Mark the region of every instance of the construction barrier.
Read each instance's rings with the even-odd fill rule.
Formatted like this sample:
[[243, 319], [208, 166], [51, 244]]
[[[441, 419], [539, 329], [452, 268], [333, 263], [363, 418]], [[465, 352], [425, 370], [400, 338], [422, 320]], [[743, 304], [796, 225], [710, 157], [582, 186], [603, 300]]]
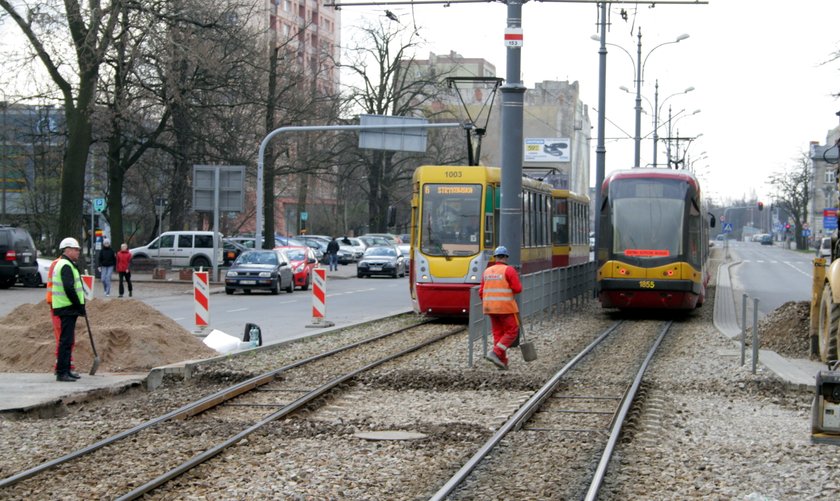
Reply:
[[92, 300], [94, 297], [94, 291], [95, 277], [92, 275], [86, 275], [80, 275], [81, 280], [83, 289], [84, 290], [85, 300], [88, 301]]
[[195, 325], [201, 330], [209, 325], [210, 318], [209, 305], [209, 272], [203, 271], [195, 271], [193, 275], [195, 314]]
[[326, 320], [326, 270], [322, 268], [316, 268], [312, 270], [312, 293], [313, 300], [312, 317], [312, 323], [306, 327], [329, 327], [334, 325], [334, 323]]

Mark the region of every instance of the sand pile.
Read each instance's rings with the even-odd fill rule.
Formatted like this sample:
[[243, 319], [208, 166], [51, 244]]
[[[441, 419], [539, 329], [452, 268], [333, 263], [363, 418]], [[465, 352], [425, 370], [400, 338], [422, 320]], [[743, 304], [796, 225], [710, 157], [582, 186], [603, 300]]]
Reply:
[[[94, 299], [86, 305], [97, 351], [101, 361], [99, 372], [143, 372], [155, 367], [186, 360], [207, 358], [218, 355], [216, 351], [203, 344], [201, 340], [171, 319], [141, 301], [130, 299], [107, 301]], [[19, 306], [0, 321], [0, 372], [52, 372], [55, 360], [55, 342], [47, 303], [42, 301], [36, 305], [28, 304]], [[93, 356], [84, 317], [79, 317], [76, 326], [76, 344], [73, 354], [75, 367], [81, 373], [87, 372], [92, 365]]]

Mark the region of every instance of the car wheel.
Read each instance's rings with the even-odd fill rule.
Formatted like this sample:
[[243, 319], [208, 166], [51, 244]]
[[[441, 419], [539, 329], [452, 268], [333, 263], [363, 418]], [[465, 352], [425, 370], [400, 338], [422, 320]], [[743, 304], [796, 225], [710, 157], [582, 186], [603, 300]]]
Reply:
[[280, 293], [281, 287], [281, 280], [278, 276], [278, 279], [276, 283], [271, 289], [271, 291], [270, 291], [272, 295], [277, 295]]
[[232, 288], [225, 288], [225, 293], [228, 295], [233, 295], [234, 293], [234, 289]]
[[310, 279], [308, 275], [307, 277], [304, 284], [301, 286], [301, 290], [305, 291], [309, 289], [310, 285]]
[[357, 278], [364, 278], [364, 275], [361, 273], [357, 273]]
[[210, 268], [210, 263], [208, 259], [202, 256], [198, 256], [200, 257], [197, 257], [193, 260], [192, 267], [196, 269], [203, 267], [205, 270]]
[[288, 293], [293, 293], [294, 291], [294, 278], [290, 279], [288, 287], [284, 290]]
[[12, 279], [2, 280], [0, 280], [0, 289], [7, 289], [11, 288], [14, 284], [15, 280], [13, 277]]
[[252, 291], [250, 290], [252, 289], [243, 289], [243, 293], [247, 295], [250, 295]]

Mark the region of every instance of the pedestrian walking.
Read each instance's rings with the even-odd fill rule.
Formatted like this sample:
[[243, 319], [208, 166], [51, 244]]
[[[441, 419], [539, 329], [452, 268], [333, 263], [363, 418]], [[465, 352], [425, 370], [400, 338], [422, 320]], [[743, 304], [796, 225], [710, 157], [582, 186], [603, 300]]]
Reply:
[[116, 256], [116, 270], [119, 275], [119, 296], [121, 299], [124, 295], [124, 280], [126, 283], [129, 297], [132, 297], [133, 289], [131, 279], [130, 262], [131, 264], [132, 255], [128, 248], [127, 244], [123, 242]]
[[505, 246], [499, 246], [494, 250], [495, 263], [484, 271], [478, 295], [483, 299], [483, 312], [490, 317], [494, 343], [492, 350], [486, 358], [500, 369], [508, 370], [508, 363], [507, 350], [515, 343], [519, 333], [518, 312], [518, 306], [514, 296], [522, 292], [522, 285], [516, 270], [507, 264], [509, 253]]
[[98, 257], [100, 274], [105, 294], [105, 297], [110, 296], [111, 288], [111, 279], [117, 262], [116, 259], [116, 254], [111, 247], [110, 240], [106, 238], [103, 241], [103, 247], [100, 251]]
[[51, 312], [60, 319], [61, 328], [56, 369], [56, 380], [63, 382], [73, 382], [79, 379], [79, 375], [71, 370], [71, 356], [75, 338], [75, 328], [77, 317], [86, 315], [85, 304], [85, 298], [79, 271], [76, 263], [80, 254], [80, 246], [76, 239], [68, 237], [62, 240], [59, 246], [61, 254], [55, 266], [51, 283]]
[[327, 246], [327, 251], [329, 262], [329, 271], [338, 271], [338, 252], [340, 247], [338, 242], [334, 236]]

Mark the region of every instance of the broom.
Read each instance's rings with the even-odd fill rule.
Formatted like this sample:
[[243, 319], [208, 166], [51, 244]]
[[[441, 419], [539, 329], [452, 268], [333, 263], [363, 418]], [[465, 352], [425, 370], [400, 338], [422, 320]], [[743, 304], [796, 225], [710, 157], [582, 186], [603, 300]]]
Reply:
[[100, 359], [97, 353], [95, 345], [94, 340], [90, 326], [89, 320], [86, 314], [84, 316], [86, 323], [92, 349], [94, 356], [93, 364], [91, 369], [89, 375], [94, 376], [100, 364]]

